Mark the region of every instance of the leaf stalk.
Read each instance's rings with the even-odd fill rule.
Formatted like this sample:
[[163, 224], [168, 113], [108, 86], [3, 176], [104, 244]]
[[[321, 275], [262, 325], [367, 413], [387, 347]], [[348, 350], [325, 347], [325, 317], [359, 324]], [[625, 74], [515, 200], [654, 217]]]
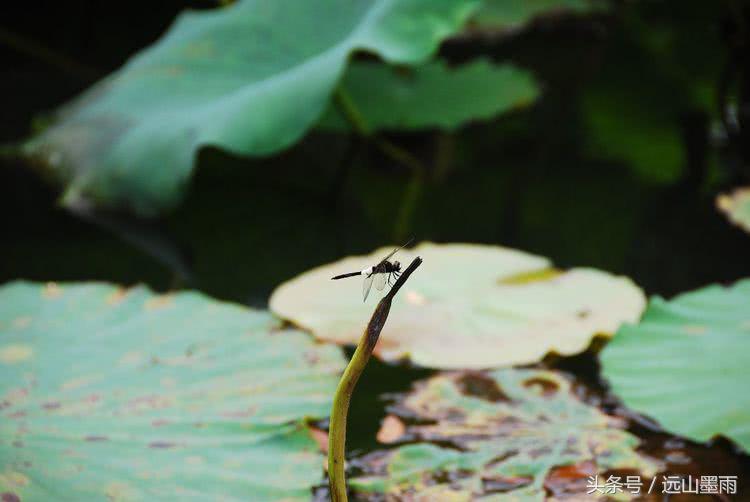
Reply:
[[335, 393], [329, 425], [328, 468], [329, 484], [332, 502], [348, 502], [345, 475], [345, 447], [347, 418], [350, 401], [355, 387], [376, 345], [389, 314], [393, 298], [409, 277], [422, 263], [421, 257], [416, 257], [405, 270], [390, 290], [379, 302], [361, 338], [349, 363], [344, 371]]

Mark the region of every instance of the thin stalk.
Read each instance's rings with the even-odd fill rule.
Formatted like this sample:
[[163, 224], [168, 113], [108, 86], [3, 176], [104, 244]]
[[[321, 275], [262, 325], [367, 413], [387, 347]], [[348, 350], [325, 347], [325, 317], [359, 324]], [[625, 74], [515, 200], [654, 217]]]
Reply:
[[372, 141], [375, 145], [382, 153], [413, 171], [424, 171], [424, 167], [421, 161], [414, 156], [409, 152], [389, 141], [375, 134], [358, 108], [350, 96], [343, 87], [339, 86], [336, 91], [334, 98], [336, 104], [343, 115], [352, 128], [360, 135]]
[[372, 142], [382, 153], [396, 162], [408, 168], [411, 172], [411, 178], [400, 207], [394, 229], [394, 239], [401, 241], [408, 232], [426, 174], [426, 169], [423, 163], [408, 151], [374, 133], [364, 117], [350, 96], [343, 87], [339, 86], [335, 93], [334, 100], [339, 110], [353, 129], [361, 136]]
[[97, 78], [101, 73], [73, 59], [62, 53], [33, 40], [11, 31], [3, 27], [0, 27], [0, 44], [10, 47], [19, 52], [43, 62], [79, 79], [87, 83]]
[[411, 177], [404, 193], [395, 223], [394, 230], [394, 239], [399, 242], [403, 241], [410, 232], [410, 228], [413, 217], [424, 183], [424, 175], [420, 172], [414, 172]]
[[375, 347], [390, 310], [393, 298], [412, 273], [421, 265], [422, 259], [417, 256], [405, 270], [390, 290], [379, 302], [360, 340], [352, 357], [343, 374], [335, 393], [329, 426], [328, 466], [329, 484], [332, 502], [344, 502], [348, 500], [346, 487], [345, 472], [345, 449], [347, 416], [350, 402], [355, 386], [365, 367]]
[[339, 85], [336, 90], [334, 96], [335, 103], [346, 120], [358, 134], [364, 137], [371, 137], [372, 131], [361, 113], [349, 95], [343, 87]]

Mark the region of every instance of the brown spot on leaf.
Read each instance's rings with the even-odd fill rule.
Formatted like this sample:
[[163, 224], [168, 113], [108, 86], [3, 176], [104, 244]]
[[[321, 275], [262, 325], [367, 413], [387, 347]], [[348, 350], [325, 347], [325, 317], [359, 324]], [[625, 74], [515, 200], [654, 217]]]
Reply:
[[55, 401], [51, 401], [51, 402], [44, 403], [42, 404], [42, 408], [46, 410], [52, 410], [60, 408], [61, 406], [60, 402]]
[[85, 376], [74, 378], [65, 382], [60, 386], [61, 390], [66, 391], [77, 389], [88, 385], [93, 382], [98, 378], [101, 378], [96, 375], [89, 375]]
[[309, 427], [309, 431], [311, 436], [318, 446], [320, 451], [327, 454], [328, 450], [328, 432], [313, 427]]
[[316, 352], [312, 351], [305, 351], [303, 355], [305, 360], [309, 365], [313, 366], [318, 363], [320, 359], [318, 354]]
[[173, 423], [169, 420], [165, 419], [156, 419], [151, 422], [152, 427], [159, 427]]
[[591, 313], [592, 312], [588, 309], [583, 309], [577, 312], [577, 317], [580, 319], [584, 319], [588, 317]]
[[26, 417], [27, 413], [24, 411], [17, 411], [9, 415], [9, 418], [14, 419], [16, 419]]
[[519, 453], [518, 450], [511, 450], [500, 455], [494, 458], [487, 464], [487, 468], [492, 469], [498, 466], [510, 458], [514, 457]]
[[32, 357], [33, 353], [33, 350], [31, 346], [20, 344], [12, 344], [0, 348], [0, 363], [9, 364], [14, 364], [25, 361]]
[[30, 485], [30, 479], [24, 474], [20, 472], [14, 471], [6, 471], [4, 475], [0, 475], [0, 480], [5, 486], [9, 488], [16, 487], [24, 487]]
[[555, 381], [539, 377], [534, 377], [532, 378], [526, 379], [523, 383], [524, 386], [528, 388], [534, 387], [538, 387], [541, 392], [542, 396], [548, 397], [555, 394], [558, 390], [558, 385]]
[[84, 439], [89, 442], [97, 442], [108, 441], [108, 437], [104, 436], [94, 435], [90, 435], [92, 436], [86, 436]]
[[685, 325], [681, 328], [683, 332], [689, 335], [702, 335], [708, 332], [708, 328], [703, 325]]
[[108, 296], [106, 300], [107, 304], [114, 306], [120, 303], [126, 296], [128, 291], [126, 288], [118, 287], [115, 291]]
[[108, 500], [115, 501], [128, 500], [133, 498], [133, 491], [131, 487], [126, 483], [117, 481], [113, 481], [105, 487], [105, 494]]
[[147, 301], [145, 305], [146, 310], [153, 310], [169, 306], [172, 302], [172, 295], [166, 294], [162, 295], [155, 296]]
[[132, 399], [125, 404], [127, 408], [135, 410], [150, 410], [167, 408], [173, 405], [174, 403], [172, 398], [168, 396], [150, 395], [146, 395], [144, 396], [140, 396]]
[[166, 449], [172, 448], [176, 446], [176, 444], [172, 442], [164, 441], [155, 441], [148, 444], [149, 448]]
[[17, 318], [12, 321], [12, 326], [17, 329], [21, 329], [25, 328], [31, 324], [32, 318], [28, 316], [23, 316]]
[[42, 292], [44, 298], [51, 299], [57, 298], [61, 296], [62, 292], [62, 288], [58, 284], [54, 282], [48, 282], [45, 286]]
[[229, 411], [221, 413], [221, 416], [229, 418], [247, 418], [252, 416], [257, 412], [257, 407], [253, 406], [243, 410], [239, 410]]
[[22, 448], [24, 445], [23, 441], [17, 440], [16, 440], [12, 442], [12, 446], [18, 448]]
[[527, 485], [533, 481], [533, 478], [525, 477], [514, 477], [492, 476], [494, 477], [482, 478], [482, 489], [485, 494], [508, 492]]
[[378, 432], [376, 437], [379, 442], [386, 444], [394, 443], [404, 435], [406, 431], [406, 428], [404, 424], [399, 418], [394, 415], [389, 414], [384, 419]]
[[544, 482], [544, 486], [554, 497], [563, 497], [567, 495], [586, 493], [587, 488], [587, 481], [589, 477], [596, 474], [596, 465], [591, 461], [585, 461], [578, 464], [554, 467], [548, 474]]
[[460, 392], [466, 395], [483, 399], [491, 402], [510, 401], [510, 399], [500, 388], [495, 380], [485, 374], [477, 372], [467, 372], [457, 378], [455, 382]]
[[26, 388], [15, 388], [11, 389], [7, 392], [5, 397], [11, 402], [23, 399], [29, 395], [29, 390]]
[[535, 459], [549, 455], [552, 451], [551, 448], [545, 446], [538, 448], [533, 448], [529, 450], [528, 455], [533, 459]]
[[99, 401], [100, 401], [101, 397], [99, 394], [91, 394], [85, 398], [85, 402], [86, 401], [90, 403], [95, 403]]
[[3, 492], [0, 496], [0, 500], [2, 500], [2, 502], [19, 502], [21, 501], [20, 497], [16, 494], [11, 492]]

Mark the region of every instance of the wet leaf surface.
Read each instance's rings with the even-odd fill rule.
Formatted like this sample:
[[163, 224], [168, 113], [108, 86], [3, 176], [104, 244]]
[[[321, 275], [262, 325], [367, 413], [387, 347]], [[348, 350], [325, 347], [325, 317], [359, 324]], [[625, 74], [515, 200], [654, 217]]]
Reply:
[[745, 387], [750, 379], [750, 280], [746, 279], [727, 287], [713, 285], [691, 292], [682, 294], [669, 301], [656, 296], [652, 299], [641, 323], [634, 326], [624, 326], [601, 354], [603, 374], [610, 382], [614, 393], [629, 407], [654, 419], [667, 430], [703, 443], [720, 434], [728, 437], [746, 450], [750, 450], [750, 395]]
[[555, 371], [506, 369], [490, 372], [469, 372], [443, 373], [418, 383], [412, 392], [402, 397], [390, 410], [408, 423], [399, 447], [371, 453], [353, 462], [360, 471], [350, 483], [363, 499], [385, 495], [400, 500], [468, 500], [480, 497], [500, 497], [504, 500], [542, 500], [547, 495], [563, 496], [573, 494], [578, 501], [586, 499], [586, 482], [589, 476], [600, 475], [609, 470], [629, 469], [643, 476], [653, 476], [661, 467], [660, 463], [637, 452], [638, 438], [624, 430], [626, 421], [605, 414], [576, 397], [567, 378]]
[[[425, 243], [412, 250], [401, 250], [395, 258], [405, 263], [418, 254], [425, 259], [421, 273], [413, 278], [393, 306], [392, 314], [382, 333], [375, 354], [384, 360], [393, 361], [406, 358], [421, 366], [443, 368], [483, 368], [536, 362], [551, 352], [567, 355], [583, 352], [596, 334], [610, 335], [624, 322], [636, 322], [645, 304], [643, 293], [629, 279], [586, 268], [572, 269], [564, 272], [550, 271], [551, 265], [547, 259], [503, 247], [462, 244], [437, 244]], [[331, 276], [362, 269], [377, 262], [393, 248], [383, 248], [367, 256], [350, 257], [309, 271], [278, 287], [270, 298], [270, 308], [281, 317], [311, 331], [317, 338], [342, 344], [355, 344], [361, 335], [363, 323], [372, 307], [369, 303], [361, 303], [361, 277], [331, 282]]]
[[0, 492], [24, 500], [183, 500], [187, 499], [240, 500], [253, 493], [253, 500], [309, 500], [311, 486], [319, 482], [324, 458], [318, 449], [319, 432], [310, 432], [305, 424], [307, 418], [327, 416], [343, 358], [338, 348], [316, 344], [304, 333], [279, 329], [279, 322], [267, 313], [211, 300], [200, 294], [188, 292], [160, 297], [141, 287], [126, 290], [101, 283], [46, 285], [18, 282], [0, 287], [0, 401]]

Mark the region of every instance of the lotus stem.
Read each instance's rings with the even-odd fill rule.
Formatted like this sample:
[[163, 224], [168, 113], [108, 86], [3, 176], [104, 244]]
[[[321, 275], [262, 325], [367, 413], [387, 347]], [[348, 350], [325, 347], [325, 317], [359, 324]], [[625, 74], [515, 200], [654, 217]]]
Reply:
[[421, 257], [416, 257], [405, 270], [390, 290], [379, 302], [356, 348], [354, 353], [341, 378], [334, 397], [329, 426], [328, 463], [328, 472], [331, 497], [332, 502], [344, 502], [348, 501], [345, 474], [345, 448], [347, 417], [350, 401], [356, 384], [372, 354], [389, 314], [393, 298], [412, 273], [421, 265], [422, 261]]

